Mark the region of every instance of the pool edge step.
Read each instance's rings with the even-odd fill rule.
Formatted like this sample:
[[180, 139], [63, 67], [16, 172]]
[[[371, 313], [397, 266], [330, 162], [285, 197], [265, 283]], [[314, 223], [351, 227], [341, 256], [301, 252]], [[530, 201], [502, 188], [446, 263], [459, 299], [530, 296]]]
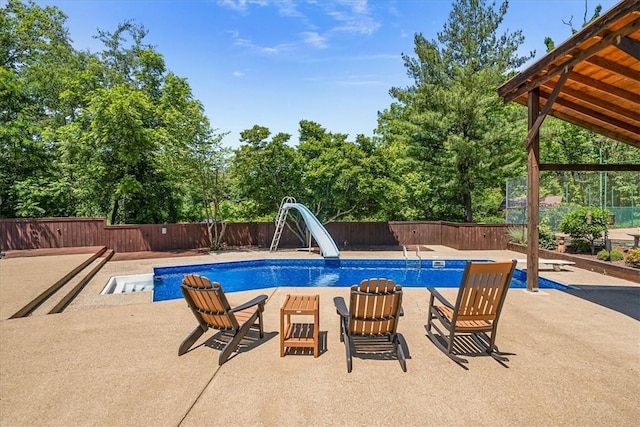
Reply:
[[51, 298], [62, 288], [77, 275], [93, 262], [107, 251], [106, 246], [102, 246], [98, 251], [74, 268], [68, 273], [50, 286], [36, 297], [11, 316], [8, 318], [11, 319], [21, 318], [29, 316], [44, 303]]
[[109, 249], [104, 253], [95, 267], [93, 268], [83, 277], [79, 281], [47, 314], [54, 314], [63, 312], [66, 307], [77, 297], [87, 284], [104, 265], [112, 258], [115, 253], [113, 249]]

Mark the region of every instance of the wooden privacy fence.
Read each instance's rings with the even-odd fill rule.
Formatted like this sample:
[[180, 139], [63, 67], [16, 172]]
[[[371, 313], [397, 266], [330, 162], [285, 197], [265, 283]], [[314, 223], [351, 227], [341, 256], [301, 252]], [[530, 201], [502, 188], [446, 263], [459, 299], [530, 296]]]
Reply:
[[[0, 219], [0, 250], [17, 250], [93, 246], [104, 246], [117, 252], [164, 251], [205, 248], [209, 245], [206, 224], [152, 224], [107, 226], [104, 218], [51, 218], [47, 219]], [[372, 248], [378, 246], [423, 245], [443, 245], [462, 250], [499, 250], [507, 248], [507, 226], [503, 224], [464, 224], [445, 222], [336, 222], [325, 225], [340, 249], [361, 248]], [[275, 228], [274, 222], [264, 223], [228, 223], [223, 243], [230, 247], [269, 247]], [[293, 248], [303, 246], [297, 237], [285, 228], [280, 241], [280, 248]]]

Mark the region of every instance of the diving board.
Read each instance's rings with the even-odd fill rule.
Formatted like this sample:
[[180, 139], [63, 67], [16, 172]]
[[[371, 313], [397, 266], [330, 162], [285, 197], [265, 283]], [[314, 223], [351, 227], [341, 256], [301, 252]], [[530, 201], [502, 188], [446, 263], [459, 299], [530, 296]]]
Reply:
[[[552, 266], [554, 271], [561, 271], [561, 266], [564, 266], [575, 265], [575, 262], [563, 260], [553, 259], [546, 259], [540, 258], [537, 262], [541, 265], [550, 265]], [[525, 259], [518, 259], [517, 262], [520, 263], [525, 263], [528, 261]]]

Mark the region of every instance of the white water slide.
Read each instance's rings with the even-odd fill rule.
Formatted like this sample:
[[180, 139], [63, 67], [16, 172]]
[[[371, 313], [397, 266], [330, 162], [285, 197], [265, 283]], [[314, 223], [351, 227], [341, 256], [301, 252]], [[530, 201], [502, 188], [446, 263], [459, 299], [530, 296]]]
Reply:
[[286, 219], [288, 211], [292, 208], [298, 210], [310, 233], [317, 243], [324, 258], [339, 258], [339, 251], [334, 241], [326, 229], [309, 209], [303, 204], [295, 202], [295, 199], [289, 197], [284, 199], [281, 205], [276, 223], [276, 228], [270, 250], [273, 251], [277, 248]]

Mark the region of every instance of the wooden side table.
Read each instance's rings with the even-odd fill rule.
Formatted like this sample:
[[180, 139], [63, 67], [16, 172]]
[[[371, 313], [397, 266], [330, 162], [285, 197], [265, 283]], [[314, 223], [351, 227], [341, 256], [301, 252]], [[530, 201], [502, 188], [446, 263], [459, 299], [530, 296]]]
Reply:
[[[280, 310], [280, 356], [284, 357], [286, 347], [304, 348], [313, 348], [314, 357], [318, 358], [319, 352], [319, 295], [287, 295], [285, 301]], [[291, 316], [313, 316], [313, 323], [292, 322]]]

